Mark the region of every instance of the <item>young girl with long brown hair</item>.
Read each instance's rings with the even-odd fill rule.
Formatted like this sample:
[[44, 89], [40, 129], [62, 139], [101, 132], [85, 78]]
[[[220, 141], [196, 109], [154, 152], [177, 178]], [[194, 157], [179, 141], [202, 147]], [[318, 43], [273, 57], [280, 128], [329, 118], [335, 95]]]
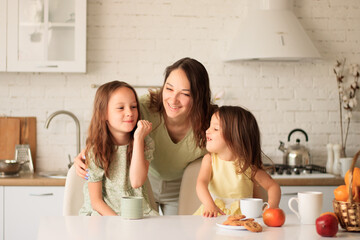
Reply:
[[279, 204], [281, 196], [281, 191], [279, 186], [263, 168], [262, 160], [260, 134], [259, 128], [255, 117], [248, 111], [240, 107], [232, 106], [221, 106], [212, 116], [210, 126], [206, 132], [207, 141], [206, 148], [209, 153], [204, 156], [198, 177], [196, 189], [199, 198], [203, 205], [196, 211], [195, 215], [202, 215], [206, 217], [215, 217], [219, 214], [228, 214], [228, 215], [240, 213], [239, 199], [244, 198], [253, 198], [253, 184], [256, 182], [267, 191], [270, 208], [277, 208]]
[[89, 172], [89, 178], [84, 187], [84, 204], [80, 211], [80, 215], [121, 215], [120, 206], [122, 196], [140, 196], [144, 198], [143, 211], [144, 215], [156, 215], [156, 212], [150, 207], [146, 189], [143, 185], [147, 179], [147, 175], [150, 162], [153, 158], [154, 144], [151, 138], [147, 136], [150, 132], [152, 128], [152, 124], [145, 120], [140, 120], [139, 102], [135, 90], [125, 82], [113, 81], [103, 85], [97, 90], [94, 102], [93, 115], [89, 127], [85, 153], [86, 158], [85, 163]]

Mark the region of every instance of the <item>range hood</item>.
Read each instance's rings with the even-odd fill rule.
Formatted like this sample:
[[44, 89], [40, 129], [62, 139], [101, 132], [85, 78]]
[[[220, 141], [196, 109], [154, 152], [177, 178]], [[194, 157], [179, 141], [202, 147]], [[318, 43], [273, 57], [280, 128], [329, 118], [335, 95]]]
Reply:
[[248, 14], [241, 24], [237, 34], [225, 58], [225, 61], [246, 60], [275, 61], [297, 61], [322, 58], [319, 53], [292, 11], [292, 0], [250, 0], [251, 4]]

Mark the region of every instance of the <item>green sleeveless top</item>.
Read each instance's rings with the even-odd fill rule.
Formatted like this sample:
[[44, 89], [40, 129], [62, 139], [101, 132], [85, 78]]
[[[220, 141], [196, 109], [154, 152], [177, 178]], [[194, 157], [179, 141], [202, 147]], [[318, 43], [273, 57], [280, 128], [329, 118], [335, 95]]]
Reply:
[[170, 137], [166, 128], [162, 115], [149, 109], [149, 95], [145, 95], [140, 98], [140, 110], [142, 119], [152, 122], [153, 131], [149, 134], [155, 143], [154, 159], [150, 164], [149, 173], [153, 176], [166, 181], [176, 180], [182, 178], [184, 170], [188, 164], [197, 159], [203, 157], [206, 153], [206, 149], [201, 149], [196, 146], [192, 129], [191, 128], [184, 138], [179, 143], [174, 143]]

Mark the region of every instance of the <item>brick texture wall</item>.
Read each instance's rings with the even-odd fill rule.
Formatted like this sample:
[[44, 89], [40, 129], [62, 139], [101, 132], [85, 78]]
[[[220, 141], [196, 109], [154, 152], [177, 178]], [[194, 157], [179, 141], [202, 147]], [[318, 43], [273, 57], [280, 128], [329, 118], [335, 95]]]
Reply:
[[[133, 85], [162, 85], [164, 68], [182, 57], [188, 56], [196, 59], [203, 63], [209, 72], [213, 94], [224, 89], [225, 95], [222, 104], [241, 105], [251, 110], [257, 118], [261, 129], [263, 150], [278, 163], [282, 163], [282, 153], [278, 150], [279, 140], [286, 141], [288, 133], [295, 128], [302, 128], [308, 133], [309, 141], [306, 145], [310, 148], [314, 163], [324, 165], [326, 160], [326, 144], [340, 142], [338, 98], [336, 82], [332, 69], [336, 59], [346, 57], [349, 62], [360, 63], [360, 0], [294, 0], [294, 12], [323, 57], [321, 61], [296, 63], [292, 62], [242, 62], [226, 63], [221, 60], [248, 8], [248, 1], [242, 0], [88, 0], [87, 13], [87, 74], [39, 73], [0, 73], [0, 115], [13, 116], [37, 116], [38, 151], [37, 164], [39, 170], [54, 170], [65, 169], [68, 161], [68, 154], [75, 157], [75, 124], [68, 116], [57, 116], [51, 123], [49, 129], [44, 129], [44, 122], [52, 112], [63, 109], [73, 112], [80, 119], [82, 148], [85, 144], [86, 133], [91, 115], [93, 98], [96, 90], [90, 85], [103, 83], [116, 79], [126, 81]], [[360, 148], [360, 115], [358, 107], [353, 115], [347, 147], [347, 152], [350, 157]], [[298, 137], [304, 142], [303, 136], [295, 134], [293, 141]], [[145, 89], [138, 89], [143, 94]]]

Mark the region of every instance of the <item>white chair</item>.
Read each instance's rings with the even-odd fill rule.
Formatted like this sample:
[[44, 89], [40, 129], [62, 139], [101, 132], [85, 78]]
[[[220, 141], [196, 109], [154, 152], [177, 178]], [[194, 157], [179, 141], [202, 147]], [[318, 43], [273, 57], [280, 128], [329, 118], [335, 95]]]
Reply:
[[63, 206], [63, 215], [66, 216], [77, 216], [81, 207], [82, 207], [84, 201], [83, 192], [83, 186], [85, 182], [85, 180], [80, 177], [76, 174], [75, 166], [73, 165], [68, 171], [66, 180], [65, 185], [64, 199]]
[[[83, 192], [83, 186], [86, 181], [80, 177], [76, 173], [75, 167], [74, 165], [68, 170], [65, 186], [64, 198], [63, 207], [63, 216], [77, 216], [81, 207], [82, 207], [84, 201]], [[153, 194], [149, 180], [147, 179], [145, 183], [148, 192], [149, 202], [150, 206], [154, 209], [158, 209], [154, 199]]]
[[[202, 158], [201, 158], [194, 161], [187, 166], [184, 172], [181, 184], [179, 196], [179, 200], [178, 213], [180, 215], [191, 215], [200, 207], [201, 203], [197, 196], [196, 187], [197, 177], [201, 166], [201, 162]], [[259, 184], [254, 184], [254, 188], [253, 197], [260, 198], [267, 202], [267, 193]]]
[[190, 163], [186, 168], [183, 175], [180, 189], [179, 198], [178, 214], [181, 215], [191, 215], [200, 207], [201, 203], [197, 196], [196, 191], [196, 187], [197, 177], [200, 169], [202, 157]]

